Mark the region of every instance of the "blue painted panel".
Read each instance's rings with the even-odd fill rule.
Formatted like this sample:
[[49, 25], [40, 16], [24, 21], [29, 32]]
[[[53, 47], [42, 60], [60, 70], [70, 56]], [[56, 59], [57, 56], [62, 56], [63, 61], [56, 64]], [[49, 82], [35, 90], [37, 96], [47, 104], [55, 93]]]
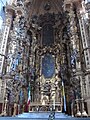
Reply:
[[42, 74], [43, 74], [45, 78], [51, 78], [55, 72], [55, 60], [52, 56], [52, 54], [45, 54], [44, 58], [42, 58]]

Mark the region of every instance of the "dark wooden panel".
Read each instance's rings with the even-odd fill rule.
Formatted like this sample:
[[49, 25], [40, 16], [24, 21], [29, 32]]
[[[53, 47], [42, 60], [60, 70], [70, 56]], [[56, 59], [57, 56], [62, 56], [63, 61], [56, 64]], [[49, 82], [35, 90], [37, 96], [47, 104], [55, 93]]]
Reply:
[[53, 28], [51, 24], [47, 24], [43, 26], [42, 35], [42, 45], [45, 46], [51, 46], [54, 42], [54, 35]]

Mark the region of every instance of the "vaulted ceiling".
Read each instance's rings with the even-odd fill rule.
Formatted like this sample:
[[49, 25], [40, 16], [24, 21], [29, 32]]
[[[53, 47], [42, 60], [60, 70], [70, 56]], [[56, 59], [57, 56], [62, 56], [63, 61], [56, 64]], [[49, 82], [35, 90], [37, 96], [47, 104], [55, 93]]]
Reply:
[[[30, 16], [34, 15], [38, 15], [46, 13], [48, 10], [50, 13], [54, 13], [52, 12], [57, 13], [61, 11], [62, 11], [63, 7], [63, 0], [32, 0], [30, 8]], [[50, 9], [48, 9], [49, 6]]]

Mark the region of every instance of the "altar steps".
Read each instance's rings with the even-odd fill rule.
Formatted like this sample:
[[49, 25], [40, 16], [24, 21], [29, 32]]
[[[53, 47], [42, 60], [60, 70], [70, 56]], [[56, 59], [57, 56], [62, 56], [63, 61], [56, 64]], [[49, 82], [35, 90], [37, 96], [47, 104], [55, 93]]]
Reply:
[[[50, 120], [46, 118], [41, 119], [43, 118], [23, 118], [11, 117], [0, 117], [0, 120]], [[53, 120], [90, 120], [90, 118], [56, 118]]]
[[[39, 119], [39, 118], [42, 119], [48, 119], [51, 113], [52, 112], [29, 112], [31, 113], [26, 113], [20, 114], [16, 117], [22, 118], [26, 118]], [[69, 116], [63, 113], [59, 112], [55, 112], [55, 118], [70, 118], [72, 116]]]
[[88, 118], [78, 118], [72, 117], [60, 112], [55, 112], [54, 114], [54, 118], [53, 119], [49, 118], [51, 117], [50, 114], [51, 116], [51, 112], [42, 112], [38, 111], [40, 112], [32, 112], [20, 114], [14, 117], [0, 117], [0, 120], [90, 120], [89, 116]]

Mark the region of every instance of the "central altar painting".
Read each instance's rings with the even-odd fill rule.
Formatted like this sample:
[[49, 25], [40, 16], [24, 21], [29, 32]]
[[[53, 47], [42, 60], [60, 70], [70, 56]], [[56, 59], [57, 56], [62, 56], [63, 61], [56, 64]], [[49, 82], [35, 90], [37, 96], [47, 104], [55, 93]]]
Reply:
[[46, 53], [42, 59], [42, 74], [43, 74], [45, 78], [52, 78], [55, 72], [55, 59], [52, 55], [52, 54], [47, 53], [47, 55]]

